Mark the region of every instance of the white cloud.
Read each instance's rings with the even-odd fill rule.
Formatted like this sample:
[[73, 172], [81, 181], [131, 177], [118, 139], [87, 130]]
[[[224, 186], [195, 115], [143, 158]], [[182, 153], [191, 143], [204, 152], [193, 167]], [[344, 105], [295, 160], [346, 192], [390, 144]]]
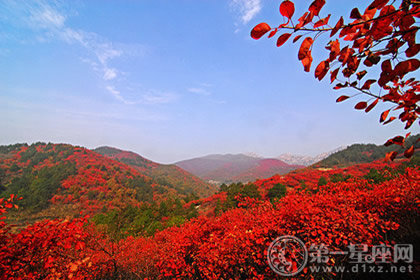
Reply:
[[201, 88], [188, 88], [187, 90], [192, 93], [198, 94], [206, 96], [212, 95], [211, 94], [207, 89]]
[[110, 92], [115, 96], [119, 96], [120, 94], [121, 93], [112, 86], [106, 86], [106, 89]]
[[152, 105], [155, 104], [162, 104], [169, 103], [175, 100], [177, 97], [175, 94], [169, 93], [151, 92], [144, 95], [143, 94], [143, 98], [142, 102], [148, 104]]
[[50, 27], [60, 28], [64, 26], [64, 23], [66, 19], [65, 16], [64, 16], [57, 11], [50, 7], [51, 6], [41, 4], [41, 8], [39, 9], [30, 10], [31, 14], [30, 20], [39, 27], [44, 28], [52, 28]]
[[116, 70], [117, 69], [111, 68], [106, 68], [105, 70], [104, 77], [103, 75], [104, 80], [111, 80], [115, 78], [116, 78], [117, 75]]
[[238, 13], [242, 23], [246, 24], [250, 21], [260, 12], [262, 7], [261, 0], [231, 0], [231, 7]]
[[67, 17], [64, 13], [60, 11], [60, 5], [53, 6], [54, 2], [48, 2], [40, 0], [38, 1], [26, 1], [23, 5], [13, 2], [9, 3], [9, 10], [16, 11], [18, 17], [23, 17], [22, 21], [26, 23], [28, 27], [42, 33], [37, 35], [38, 41], [43, 42], [57, 38], [71, 44], [78, 44], [87, 50], [96, 59], [94, 70], [101, 73], [104, 80], [108, 81], [116, 78], [118, 73], [116, 69], [109, 66], [111, 60], [123, 55], [123, 51], [114, 47], [113, 43], [92, 32], [86, 32], [82, 30], [77, 30], [67, 26], [66, 21]]
[[[132, 94], [130, 100], [127, 99], [122, 96], [120, 91], [113, 86], [105, 86], [106, 90], [109, 92], [117, 99], [128, 105], [141, 104], [152, 105], [161, 104], [165, 104], [170, 103], [177, 99], [177, 95], [169, 92], [161, 92], [153, 90], [142, 92], [142, 90], [138, 89]], [[134, 90], [132, 89], [127, 89], [127, 95], [130, 95], [129, 92]]]
[[118, 90], [113, 86], [108, 85], [108, 86], [105, 87], [107, 91], [111, 93], [114, 97], [122, 102], [127, 105], [131, 105], [136, 104], [136, 102], [132, 102], [127, 100], [122, 96], [121, 95], [120, 91]]
[[7, 12], [4, 14], [0, 13], [0, 19], [10, 22], [19, 28], [28, 28], [34, 31], [37, 41], [44, 43], [53, 40], [60, 40], [69, 44], [74, 44], [80, 46], [86, 50], [80, 60], [90, 66], [104, 82], [103, 88], [118, 100], [124, 104], [128, 105], [139, 104], [162, 104], [169, 103], [176, 100], [177, 96], [171, 93], [139, 87], [131, 89], [126, 85], [118, 84], [122, 79], [117, 79], [121, 75], [126, 73], [112, 66], [112, 61], [124, 55], [135, 56], [143, 56], [148, 51], [147, 47], [138, 44], [130, 45], [119, 44], [111, 41], [93, 32], [88, 32], [70, 27], [67, 21], [69, 12], [65, 8], [65, 2], [51, 2], [43, 0], [13, 1], [0, 2], [0, 9]]

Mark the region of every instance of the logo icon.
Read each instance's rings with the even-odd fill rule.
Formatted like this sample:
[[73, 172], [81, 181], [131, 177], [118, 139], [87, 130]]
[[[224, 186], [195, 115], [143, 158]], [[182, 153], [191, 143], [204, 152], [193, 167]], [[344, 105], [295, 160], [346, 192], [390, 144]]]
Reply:
[[271, 269], [276, 273], [282, 276], [293, 276], [299, 273], [303, 270], [307, 263], [308, 259], [308, 252], [306, 247], [304, 243], [298, 238], [294, 236], [287, 235], [281, 236], [274, 240], [270, 245], [268, 249], [267, 254], [268, 263]]

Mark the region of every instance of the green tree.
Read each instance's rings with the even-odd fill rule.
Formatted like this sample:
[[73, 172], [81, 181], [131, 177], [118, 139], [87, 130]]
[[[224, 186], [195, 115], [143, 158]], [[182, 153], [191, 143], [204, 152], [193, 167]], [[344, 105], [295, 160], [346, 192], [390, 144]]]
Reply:
[[271, 200], [269, 201], [274, 201], [279, 199], [285, 196], [287, 191], [285, 185], [278, 183], [268, 190], [267, 197]]
[[318, 181], [318, 186], [323, 186], [327, 184], [328, 183], [327, 179], [323, 176], [322, 175]]

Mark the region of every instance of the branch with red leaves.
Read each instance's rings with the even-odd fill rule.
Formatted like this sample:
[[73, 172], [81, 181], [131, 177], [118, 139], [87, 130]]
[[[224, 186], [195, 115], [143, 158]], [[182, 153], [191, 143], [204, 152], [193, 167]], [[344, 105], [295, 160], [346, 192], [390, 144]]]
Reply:
[[[286, 43], [292, 35], [297, 35], [292, 39], [295, 44], [303, 35], [298, 32], [305, 32], [306, 36], [301, 43], [298, 53], [298, 59], [302, 64], [305, 72], [310, 72], [313, 59], [311, 52], [315, 41], [323, 34], [328, 33], [331, 39], [325, 47], [329, 52], [328, 57], [317, 65], [314, 73], [316, 79], [321, 80], [329, 73], [331, 83], [338, 81], [333, 89], [352, 88], [358, 92], [352, 96], [341, 95], [336, 102], [341, 102], [354, 96], [361, 95], [368, 97], [368, 100], [358, 102], [354, 108], [358, 110], [363, 110], [367, 113], [375, 107], [379, 101], [392, 103], [391, 108], [381, 113], [380, 122], [385, 125], [398, 118], [401, 122], [405, 123], [405, 129], [409, 129], [418, 118], [420, 113], [420, 108], [417, 104], [420, 99], [420, 84], [416, 77], [406, 77], [420, 68], [420, 61], [414, 57], [420, 52], [420, 44], [416, 44], [416, 35], [419, 28], [416, 24], [415, 18], [420, 18], [420, 6], [418, 1], [408, 0], [402, 0], [397, 8], [394, 3], [388, 4], [389, 0], [374, 0], [365, 10], [363, 14], [356, 8], [352, 9], [349, 17], [352, 21], [346, 24], [342, 16], [334, 26], [329, 25], [331, 14], [321, 18], [320, 12], [326, 2], [325, 0], [315, 0], [298, 20], [297, 25], [293, 24], [292, 18], [295, 12], [295, 7], [292, 1], [287, 0], [280, 3], [280, 13], [285, 21], [277, 27], [273, 28], [266, 23], [260, 23], [251, 30], [251, 38], [259, 39], [269, 32], [268, 38], [272, 38], [281, 30], [293, 30], [292, 34], [288, 32], [279, 35], [276, 45], [279, 47]], [[413, 145], [405, 151], [404, 156], [411, 157], [415, 151]], [[367, 73], [372, 73], [377, 68], [380, 72], [379, 77], [367, 77]], [[399, 111], [399, 116], [390, 116], [391, 111]], [[390, 154], [386, 157], [392, 160], [396, 157], [396, 153]], [[386, 142], [404, 146], [404, 142]], [[405, 136], [396, 136], [405, 140], [409, 134]], [[370, 88], [375, 85], [375, 92]]]

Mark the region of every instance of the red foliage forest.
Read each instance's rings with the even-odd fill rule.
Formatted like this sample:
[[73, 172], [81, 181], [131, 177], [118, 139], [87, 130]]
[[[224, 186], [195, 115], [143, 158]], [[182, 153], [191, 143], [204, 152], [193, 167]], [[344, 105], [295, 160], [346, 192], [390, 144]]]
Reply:
[[[239, 208], [230, 209], [220, 215], [200, 216], [178, 227], [174, 227], [161, 231], [150, 237], [129, 237], [119, 240], [111, 240], [86, 219], [62, 220], [46, 220], [29, 226], [16, 233], [2, 220], [0, 226], [0, 272], [4, 279], [167, 279], [177, 278], [190, 279], [272, 279], [277, 277], [266, 264], [266, 251], [269, 243], [278, 236], [288, 234], [297, 236], [307, 243], [324, 243], [335, 249], [343, 250], [351, 244], [364, 243], [371, 245], [382, 243], [391, 244], [395, 242], [414, 242], [410, 234], [416, 230], [420, 204], [419, 169], [408, 167], [403, 174], [396, 175], [379, 184], [373, 184], [366, 179], [355, 177], [350, 181], [330, 182], [314, 192], [303, 189], [290, 189], [284, 197], [273, 203], [266, 200], [245, 199]], [[0, 212], [4, 215], [13, 205], [15, 196], [1, 200]], [[331, 273], [315, 275], [304, 270], [299, 278], [334, 277]], [[325, 264], [331, 266], [346, 262], [338, 257]], [[273, 178], [255, 183], [264, 187], [277, 180]]]

